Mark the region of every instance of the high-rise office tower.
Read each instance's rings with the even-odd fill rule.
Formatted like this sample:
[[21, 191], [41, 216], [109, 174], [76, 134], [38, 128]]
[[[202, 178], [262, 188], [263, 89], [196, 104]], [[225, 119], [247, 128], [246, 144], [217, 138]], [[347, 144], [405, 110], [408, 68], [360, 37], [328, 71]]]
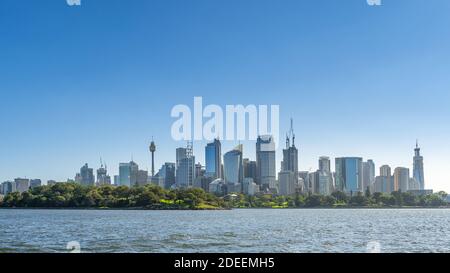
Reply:
[[138, 184], [139, 167], [138, 164], [133, 161], [132, 161], [128, 164], [130, 164], [130, 185], [133, 186], [137, 186]]
[[333, 177], [331, 172], [321, 171], [319, 170], [314, 173], [311, 173], [311, 176], [310, 181], [312, 182], [313, 186], [313, 193], [317, 193], [323, 195], [330, 195], [333, 191]]
[[387, 165], [384, 165], [380, 167], [380, 175], [375, 178], [375, 180], [373, 190], [375, 192], [390, 193], [395, 190], [394, 189], [394, 179], [391, 172], [391, 167]]
[[139, 168], [137, 164], [133, 161], [132, 161], [128, 163], [120, 163], [119, 166], [119, 185], [122, 186], [126, 186], [130, 187], [138, 185], [137, 184], [138, 174]]
[[391, 167], [388, 165], [384, 165], [380, 167], [380, 176], [384, 176], [388, 177], [392, 176], [392, 174]]
[[256, 153], [257, 175], [257, 183], [261, 188], [262, 190], [275, 189], [275, 191], [277, 187], [276, 182], [276, 159], [275, 144], [273, 136], [267, 135], [258, 137], [256, 145]]
[[333, 183], [333, 175], [331, 171], [331, 162], [329, 157], [323, 156], [319, 158], [319, 168], [317, 172], [315, 173], [313, 181], [315, 182], [315, 186], [313, 191], [312, 192], [318, 193], [324, 195], [329, 195], [333, 192], [334, 188]]
[[278, 173], [279, 187], [279, 194], [286, 196], [295, 194], [296, 190], [296, 184], [295, 182], [298, 177], [294, 176], [294, 172], [290, 171], [282, 171]]
[[323, 156], [319, 158], [319, 171], [327, 172], [331, 173], [331, 162], [329, 157]]
[[175, 168], [175, 163], [172, 163], [166, 162], [160, 169], [156, 175], [157, 176], [163, 179], [164, 183], [164, 188], [169, 189], [175, 184], [175, 172], [176, 166]]
[[345, 157], [341, 158], [335, 158], [336, 171], [335, 178], [336, 190], [343, 191], [349, 193], [362, 192], [362, 158], [358, 157]]
[[94, 174], [93, 173], [93, 169], [88, 167], [88, 166], [87, 162], [80, 170], [81, 182], [80, 180], [81, 185], [90, 186], [94, 186], [95, 182]]
[[230, 151], [224, 154], [224, 177], [225, 183], [234, 185], [243, 183], [244, 176], [243, 163], [243, 146], [244, 145], [240, 144]]
[[[144, 170], [138, 170], [136, 176], [136, 183], [134, 183], [138, 186], [143, 186], [149, 183], [148, 171]], [[153, 175], [152, 177], [154, 177]]]
[[420, 155], [420, 149], [418, 143], [419, 142], [416, 142], [415, 155], [413, 159], [414, 163], [413, 164], [413, 177], [417, 182], [419, 185], [419, 189], [424, 191], [425, 187], [424, 170], [423, 158], [424, 157]]
[[200, 161], [199, 163], [195, 164], [195, 174], [194, 178], [196, 177], [200, 177], [205, 175], [205, 170], [201, 164]]
[[214, 179], [218, 178], [222, 178], [222, 174], [221, 172], [222, 168], [221, 151], [221, 142], [217, 139], [215, 139], [212, 143], [208, 143], [205, 149], [206, 176]]
[[368, 160], [367, 162], [363, 162], [363, 173], [362, 190], [364, 191], [368, 189], [368, 188], [371, 189], [373, 188], [373, 184], [375, 181], [375, 164], [373, 160]]
[[407, 192], [409, 189], [410, 172], [408, 168], [400, 167], [399, 167], [394, 170], [394, 191], [398, 191]]
[[187, 148], [178, 148], [176, 151], [176, 164], [177, 162], [176, 171], [176, 183], [177, 187], [185, 188], [192, 187], [195, 177], [195, 157], [193, 154], [193, 150], [192, 143], [188, 142]]
[[131, 186], [130, 175], [130, 163], [120, 163], [119, 166], [119, 186], [126, 186], [130, 187]]
[[257, 180], [257, 168], [256, 161], [252, 161], [247, 158], [246, 157], [243, 161], [244, 171], [244, 178], [252, 178], [254, 182]]

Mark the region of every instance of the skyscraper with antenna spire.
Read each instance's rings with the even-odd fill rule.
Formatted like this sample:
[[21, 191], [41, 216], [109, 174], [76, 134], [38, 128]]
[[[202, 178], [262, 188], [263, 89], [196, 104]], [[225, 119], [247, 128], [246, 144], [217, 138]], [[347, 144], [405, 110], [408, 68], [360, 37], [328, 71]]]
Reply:
[[[298, 150], [295, 145], [295, 135], [293, 127], [293, 120], [291, 117], [291, 125], [290, 130], [286, 136], [286, 147], [283, 151], [283, 159], [281, 169], [283, 171], [291, 171], [295, 173], [296, 174], [298, 174]], [[291, 144], [291, 139], [292, 141], [292, 147]]]
[[[286, 147], [283, 151], [283, 160], [281, 163], [281, 170], [278, 176], [279, 182], [279, 190], [281, 194], [285, 195], [289, 195], [294, 194], [296, 189], [298, 186], [298, 151], [295, 145], [295, 136], [293, 126], [293, 120], [291, 117], [291, 123], [290, 130], [286, 136]], [[292, 147], [291, 144], [291, 139], [292, 141]]]
[[424, 171], [423, 158], [420, 153], [420, 148], [418, 142], [418, 140], [416, 140], [416, 146], [414, 150], [415, 151], [415, 155], [413, 159], [413, 177], [419, 184], [420, 191], [425, 189]]

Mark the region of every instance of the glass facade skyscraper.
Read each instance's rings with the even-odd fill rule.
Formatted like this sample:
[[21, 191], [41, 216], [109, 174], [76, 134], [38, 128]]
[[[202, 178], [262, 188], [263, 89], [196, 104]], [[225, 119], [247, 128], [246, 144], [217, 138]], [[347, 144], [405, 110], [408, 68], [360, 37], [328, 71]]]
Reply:
[[208, 143], [206, 147], [205, 148], [205, 155], [206, 171], [205, 175], [214, 179], [218, 178], [222, 178], [222, 174], [221, 171], [222, 167], [221, 156], [221, 142], [217, 139], [215, 139], [213, 143]]
[[138, 183], [138, 174], [139, 168], [137, 164], [132, 161], [128, 163], [120, 163], [119, 166], [119, 185], [122, 186], [129, 186], [127, 187], [136, 186]]
[[349, 193], [355, 192], [362, 191], [362, 158], [358, 157], [345, 157], [341, 158], [336, 158], [335, 161], [336, 173], [335, 178], [336, 190], [337, 190]]
[[88, 166], [87, 162], [80, 170], [81, 180], [81, 184], [87, 186], [92, 186], [95, 184], [95, 180], [93, 172], [93, 169], [88, 167]]
[[161, 168], [159, 171], [156, 175], [158, 177], [162, 178], [164, 182], [164, 188], [169, 189], [175, 184], [175, 172], [176, 166], [175, 168], [175, 163], [172, 163], [166, 162]]
[[275, 144], [273, 136], [267, 135], [259, 136], [257, 140], [256, 147], [257, 179], [256, 183], [261, 186], [262, 190], [268, 189], [272, 189], [277, 187], [276, 182], [276, 159]]
[[244, 179], [243, 160], [242, 143], [232, 150], [228, 152], [224, 155], [224, 179], [227, 184], [242, 184]]

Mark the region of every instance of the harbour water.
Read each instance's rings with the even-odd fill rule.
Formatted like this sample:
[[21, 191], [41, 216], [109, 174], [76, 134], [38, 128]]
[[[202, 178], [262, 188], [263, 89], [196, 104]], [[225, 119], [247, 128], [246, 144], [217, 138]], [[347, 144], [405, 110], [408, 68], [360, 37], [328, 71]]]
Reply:
[[164, 252], [222, 252], [233, 253], [248, 252], [252, 253], [269, 252], [281, 253], [326, 252], [365, 252], [375, 246], [376, 251], [387, 252], [450, 252], [450, 209], [258, 209], [242, 209], [218, 211], [165, 211], [99, 210], [42, 210], [0, 209], [0, 252], [70, 252], [67, 248], [69, 241], [80, 245], [80, 252]]

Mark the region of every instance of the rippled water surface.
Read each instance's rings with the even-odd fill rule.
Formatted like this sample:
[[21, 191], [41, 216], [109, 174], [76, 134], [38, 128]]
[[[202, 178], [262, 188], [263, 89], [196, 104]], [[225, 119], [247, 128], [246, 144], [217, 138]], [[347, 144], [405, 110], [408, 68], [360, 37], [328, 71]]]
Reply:
[[369, 242], [378, 242], [382, 252], [450, 252], [450, 209], [341, 209], [337, 210], [317, 209], [291, 209], [282, 210], [260, 209], [225, 211], [148, 211], [90, 210], [0, 210], [0, 252], [66, 252], [67, 242], [76, 241], [80, 243], [82, 252], [365, 252]]

